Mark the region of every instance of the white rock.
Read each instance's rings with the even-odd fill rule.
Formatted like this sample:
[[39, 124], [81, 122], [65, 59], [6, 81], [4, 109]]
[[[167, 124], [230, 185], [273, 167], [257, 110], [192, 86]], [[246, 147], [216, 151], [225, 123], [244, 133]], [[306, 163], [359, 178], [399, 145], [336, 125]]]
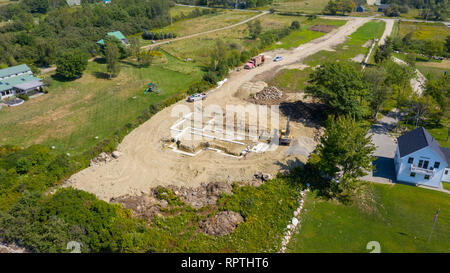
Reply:
[[293, 219], [292, 217], [292, 224], [295, 226], [297, 226], [299, 221], [298, 220], [298, 219], [294, 217]]
[[116, 159], [120, 157], [121, 155], [122, 154], [118, 151], [114, 151], [112, 154], [112, 157]]

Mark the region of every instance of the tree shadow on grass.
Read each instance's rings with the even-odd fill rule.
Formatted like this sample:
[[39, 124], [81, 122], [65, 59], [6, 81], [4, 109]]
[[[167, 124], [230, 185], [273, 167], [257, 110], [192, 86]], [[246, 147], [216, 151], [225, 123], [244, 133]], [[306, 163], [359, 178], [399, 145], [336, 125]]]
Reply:
[[99, 64], [106, 64], [106, 59], [103, 57], [98, 57], [94, 59], [94, 63], [95, 62]]
[[92, 75], [98, 79], [110, 79], [110, 77], [108, 73], [100, 72], [93, 72]]

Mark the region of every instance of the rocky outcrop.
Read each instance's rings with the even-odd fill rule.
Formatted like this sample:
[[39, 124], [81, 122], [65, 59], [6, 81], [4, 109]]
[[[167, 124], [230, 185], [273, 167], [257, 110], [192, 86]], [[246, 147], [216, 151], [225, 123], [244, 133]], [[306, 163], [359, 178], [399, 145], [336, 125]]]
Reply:
[[202, 220], [199, 224], [200, 229], [207, 234], [213, 236], [222, 236], [230, 233], [234, 231], [237, 225], [244, 220], [242, 216], [238, 213], [233, 211], [223, 211], [218, 213], [213, 217]]

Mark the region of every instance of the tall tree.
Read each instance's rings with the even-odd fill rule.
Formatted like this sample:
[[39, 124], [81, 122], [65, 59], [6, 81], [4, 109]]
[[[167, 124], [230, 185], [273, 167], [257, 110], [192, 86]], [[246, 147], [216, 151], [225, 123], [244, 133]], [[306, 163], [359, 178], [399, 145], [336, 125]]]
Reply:
[[251, 39], [255, 39], [261, 34], [262, 30], [262, 26], [260, 20], [255, 20], [255, 21], [247, 23], [248, 27], [249, 35]]
[[105, 55], [107, 66], [107, 70], [109, 74], [109, 78], [116, 77], [120, 72], [119, 54], [119, 50], [115, 42], [109, 41], [105, 41]]
[[370, 105], [374, 119], [376, 119], [377, 115], [382, 108], [384, 103], [389, 97], [391, 93], [391, 87], [386, 83], [387, 77], [387, 73], [384, 67], [378, 66], [379, 67], [369, 68], [365, 70], [363, 76], [368, 85], [370, 94]]
[[315, 70], [310, 76], [309, 85], [306, 87], [305, 92], [308, 96], [319, 99], [327, 106], [334, 115], [342, 115], [349, 114], [353, 115], [358, 119], [363, 117], [370, 112], [367, 106], [368, 91], [364, 81], [360, 72], [356, 70], [354, 66], [348, 63], [338, 62], [333, 63], [326, 63]]
[[371, 136], [368, 133], [368, 126], [360, 124], [351, 116], [340, 116], [336, 118], [330, 116], [327, 120], [325, 126], [326, 130], [324, 135], [321, 138], [320, 144], [316, 148], [313, 154], [319, 158], [318, 166], [323, 174], [327, 177], [339, 182], [339, 186], [340, 190], [350, 190], [354, 189], [355, 183], [359, 178], [367, 174], [372, 168], [372, 163], [373, 159], [372, 154], [375, 149], [375, 147], [371, 140]]
[[88, 63], [88, 57], [82, 51], [78, 50], [70, 50], [61, 54], [57, 61], [56, 65], [57, 67], [56, 72], [61, 76], [66, 79], [74, 79], [82, 76], [83, 72], [86, 68]]
[[140, 63], [140, 54], [141, 56], [140, 42], [138, 38], [137, 37], [133, 37], [129, 39], [129, 45], [131, 52], [132, 56], [136, 58], [137, 62]]

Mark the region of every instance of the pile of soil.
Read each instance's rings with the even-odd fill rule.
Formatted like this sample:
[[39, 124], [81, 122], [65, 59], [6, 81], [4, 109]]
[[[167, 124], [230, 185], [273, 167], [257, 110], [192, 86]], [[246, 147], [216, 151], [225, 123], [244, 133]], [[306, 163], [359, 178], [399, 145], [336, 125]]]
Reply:
[[201, 221], [199, 224], [200, 229], [207, 234], [213, 236], [222, 236], [230, 233], [234, 231], [237, 225], [244, 220], [242, 216], [238, 213], [233, 211], [222, 211], [217, 214], [212, 218], [207, 218]]
[[326, 118], [326, 107], [322, 104], [310, 102], [297, 101], [293, 102], [282, 102], [280, 105], [280, 110], [282, 114], [286, 116], [290, 116], [290, 119], [294, 121], [301, 122], [305, 124], [310, 126], [317, 127], [321, 126]]
[[275, 104], [279, 104], [284, 98], [285, 97], [282, 91], [281, 91], [277, 88], [273, 86], [271, 86], [265, 88], [259, 92], [255, 93], [253, 96], [253, 98], [249, 99], [250, 102], [256, 104], [268, 105]]
[[337, 28], [336, 26], [332, 25], [315, 25], [311, 27], [310, 26], [309, 30], [319, 32], [328, 33]]

